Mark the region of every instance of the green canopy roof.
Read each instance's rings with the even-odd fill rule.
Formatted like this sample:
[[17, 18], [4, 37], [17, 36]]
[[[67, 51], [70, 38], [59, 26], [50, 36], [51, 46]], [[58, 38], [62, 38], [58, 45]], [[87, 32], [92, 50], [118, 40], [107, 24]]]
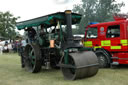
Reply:
[[[24, 29], [26, 27], [38, 26], [42, 24], [45, 24], [43, 25], [47, 28], [53, 26], [55, 26], [56, 25], [58, 20], [61, 21], [61, 24], [64, 25], [66, 24], [65, 19], [65, 12], [56, 12], [58, 13], [51, 14], [44, 16], [43, 16], [36, 18], [24, 21], [20, 22], [18, 22], [16, 26], [17, 26], [18, 30]], [[74, 24], [79, 23], [81, 19], [81, 15], [80, 14], [72, 13], [72, 24]]]

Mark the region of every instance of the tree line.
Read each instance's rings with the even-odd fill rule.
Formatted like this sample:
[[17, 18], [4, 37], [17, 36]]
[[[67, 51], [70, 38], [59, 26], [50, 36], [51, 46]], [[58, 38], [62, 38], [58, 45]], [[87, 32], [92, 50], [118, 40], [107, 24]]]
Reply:
[[125, 6], [125, 4], [123, 2], [119, 3], [118, 4], [117, 0], [81, 0], [81, 3], [80, 4], [76, 4], [74, 5], [73, 10], [74, 12], [82, 14], [82, 18], [80, 23], [79, 25], [79, 29], [74, 30], [74, 33], [78, 33], [81, 34], [82, 32], [82, 34], [86, 31], [84, 31], [86, 26], [91, 22], [97, 22], [101, 23], [102, 22], [113, 21], [113, 14], [115, 13], [119, 13], [121, 11], [121, 7]]
[[12, 15], [9, 11], [5, 12], [0, 12], [0, 37], [1, 37], [5, 39], [15, 39], [15, 37], [20, 33], [16, 32], [15, 28], [16, 30], [16, 20], [20, 17], [14, 17], [13, 13]]

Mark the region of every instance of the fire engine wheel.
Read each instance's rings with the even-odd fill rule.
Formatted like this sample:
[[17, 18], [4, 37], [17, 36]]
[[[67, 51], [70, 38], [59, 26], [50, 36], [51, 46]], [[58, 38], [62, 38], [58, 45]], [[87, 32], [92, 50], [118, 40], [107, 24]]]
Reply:
[[25, 49], [25, 66], [26, 70], [30, 71], [28, 72], [36, 73], [40, 71], [41, 69], [41, 54], [39, 46], [35, 44], [30, 44], [32, 45], [27, 45]]
[[94, 53], [90, 51], [86, 52], [71, 53], [69, 55], [69, 62], [70, 63], [66, 64], [68, 66], [64, 66], [63, 67], [64, 61], [64, 56], [61, 60], [61, 62], [62, 66], [60, 66], [65, 79], [72, 80], [79, 79], [87, 77], [90, 77], [96, 75], [98, 71], [98, 60], [95, 54], [96, 53]]
[[109, 66], [108, 60], [107, 60], [106, 56], [102, 53], [98, 53], [96, 54], [98, 58], [99, 66], [101, 68], [105, 68]]

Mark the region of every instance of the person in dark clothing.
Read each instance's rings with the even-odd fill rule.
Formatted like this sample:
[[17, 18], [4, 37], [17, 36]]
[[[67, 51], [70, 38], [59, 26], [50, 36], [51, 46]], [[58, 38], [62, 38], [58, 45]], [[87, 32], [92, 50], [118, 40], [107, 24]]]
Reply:
[[27, 31], [28, 31], [28, 36], [30, 40], [30, 42], [34, 41], [35, 35], [36, 35], [36, 31], [33, 29], [35, 28], [29, 27], [26, 29], [24, 30]]
[[15, 40], [12, 45], [14, 53], [15, 52], [17, 52], [17, 42]]
[[5, 41], [5, 46], [9, 45], [8, 44], [8, 41]]

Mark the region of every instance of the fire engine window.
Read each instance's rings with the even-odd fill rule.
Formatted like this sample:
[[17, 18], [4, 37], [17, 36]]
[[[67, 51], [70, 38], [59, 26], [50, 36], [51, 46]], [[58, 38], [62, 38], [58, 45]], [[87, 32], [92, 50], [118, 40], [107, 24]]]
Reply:
[[97, 33], [97, 28], [88, 28], [86, 38], [97, 38], [98, 34]]
[[109, 26], [107, 32], [106, 36], [107, 38], [111, 38], [120, 37], [120, 26], [119, 25], [115, 25], [113, 26]]

